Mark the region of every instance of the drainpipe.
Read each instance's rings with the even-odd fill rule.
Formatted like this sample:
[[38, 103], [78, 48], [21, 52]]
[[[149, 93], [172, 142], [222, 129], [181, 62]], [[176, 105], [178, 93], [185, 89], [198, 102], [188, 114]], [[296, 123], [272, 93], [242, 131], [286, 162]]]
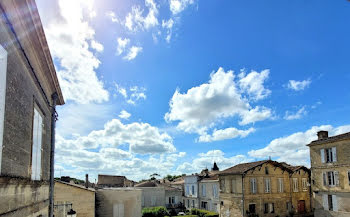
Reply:
[[51, 116], [51, 144], [50, 163], [50, 180], [49, 199], [49, 217], [53, 217], [54, 203], [54, 163], [55, 143], [55, 130], [57, 118], [56, 107], [56, 105], [58, 97], [57, 93], [53, 93], [52, 96]]
[[242, 216], [244, 217], [245, 215], [244, 209], [245, 209], [244, 193], [245, 188], [244, 185], [244, 173], [242, 176], [242, 207], [243, 205], [242, 210]]

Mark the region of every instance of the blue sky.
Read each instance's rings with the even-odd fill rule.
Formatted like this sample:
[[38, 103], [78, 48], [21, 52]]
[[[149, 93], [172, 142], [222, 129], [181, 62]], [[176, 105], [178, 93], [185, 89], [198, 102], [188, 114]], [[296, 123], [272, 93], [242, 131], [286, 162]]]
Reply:
[[66, 103], [58, 109], [56, 161], [56, 175], [69, 175], [81, 178], [88, 172], [93, 180], [99, 173], [125, 175], [131, 179], [140, 180], [155, 172], [163, 175], [199, 172], [216, 161], [221, 169], [243, 162], [269, 158], [295, 164], [309, 164], [309, 153], [306, 144], [315, 139], [317, 130], [329, 130], [331, 135], [350, 131], [350, 94], [348, 84], [350, 80], [349, 41], [350, 2], [346, 1], [300, 1], [164, 0], [129, 1], [113, 0], [63, 0], [51, 1], [37, 0], [39, 11]]

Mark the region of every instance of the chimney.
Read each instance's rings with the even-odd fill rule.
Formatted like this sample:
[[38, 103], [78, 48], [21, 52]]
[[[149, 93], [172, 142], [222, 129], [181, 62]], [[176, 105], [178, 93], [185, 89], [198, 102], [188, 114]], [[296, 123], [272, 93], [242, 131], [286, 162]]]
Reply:
[[87, 189], [89, 185], [88, 174], [86, 174], [85, 186]]
[[328, 131], [320, 131], [317, 133], [318, 139], [319, 140], [328, 138]]

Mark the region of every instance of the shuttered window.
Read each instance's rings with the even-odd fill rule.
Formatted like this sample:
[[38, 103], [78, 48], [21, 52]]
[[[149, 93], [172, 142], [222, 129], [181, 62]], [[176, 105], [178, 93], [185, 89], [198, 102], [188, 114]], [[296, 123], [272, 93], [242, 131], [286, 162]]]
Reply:
[[1, 173], [2, 151], [3, 143], [3, 135], [4, 125], [5, 105], [6, 85], [7, 65], [7, 52], [0, 44], [0, 175]]
[[271, 182], [270, 178], [266, 178], [265, 181], [265, 193], [270, 193], [271, 189]]
[[279, 193], [283, 193], [284, 192], [283, 179], [284, 178], [278, 178], [278, 191]]
[[31, 167], [32, 171], [31, 178], [33, 180], [40, 180], [41, 178], [41, 161], [42, 141], [43, 123], [43, 119], [41, 114], [37, 108], [35, 106], [34, 111], [33, 121], [32, 150], [32, 163]]
[[204, 183], [202, 186], [202, 196], [205, 197], [206, 197], [206, 186]]
[[256, 194], [257, 192], [257, 187], [256, 178], [251, 178], [250, 181], [250, 191], [252, 194]]
[[298, 192], [298, 178], [293, 178], [293, 192]]
[[302, 178], [302, 187], [303, 191], [307, 191], [307, 178]]
[[339, 186], [339, 172], [337, 171], [327, 171], [329, 172], [324, 172], [323, 175], [323, 180], [324, 186], [331, 186], [329, 187]]

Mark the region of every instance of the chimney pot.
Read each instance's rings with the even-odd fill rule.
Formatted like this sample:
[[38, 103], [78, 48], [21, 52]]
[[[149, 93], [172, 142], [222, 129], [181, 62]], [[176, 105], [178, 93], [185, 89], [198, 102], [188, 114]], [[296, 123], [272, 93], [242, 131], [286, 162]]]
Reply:
[[89, 184], [88, 178], [88, 174], [86, 174], [85, 187], [88, 188]]
[[320, 131], [317, 133], [318, 139], [319, 140], [328, 138], [328, 131]]

